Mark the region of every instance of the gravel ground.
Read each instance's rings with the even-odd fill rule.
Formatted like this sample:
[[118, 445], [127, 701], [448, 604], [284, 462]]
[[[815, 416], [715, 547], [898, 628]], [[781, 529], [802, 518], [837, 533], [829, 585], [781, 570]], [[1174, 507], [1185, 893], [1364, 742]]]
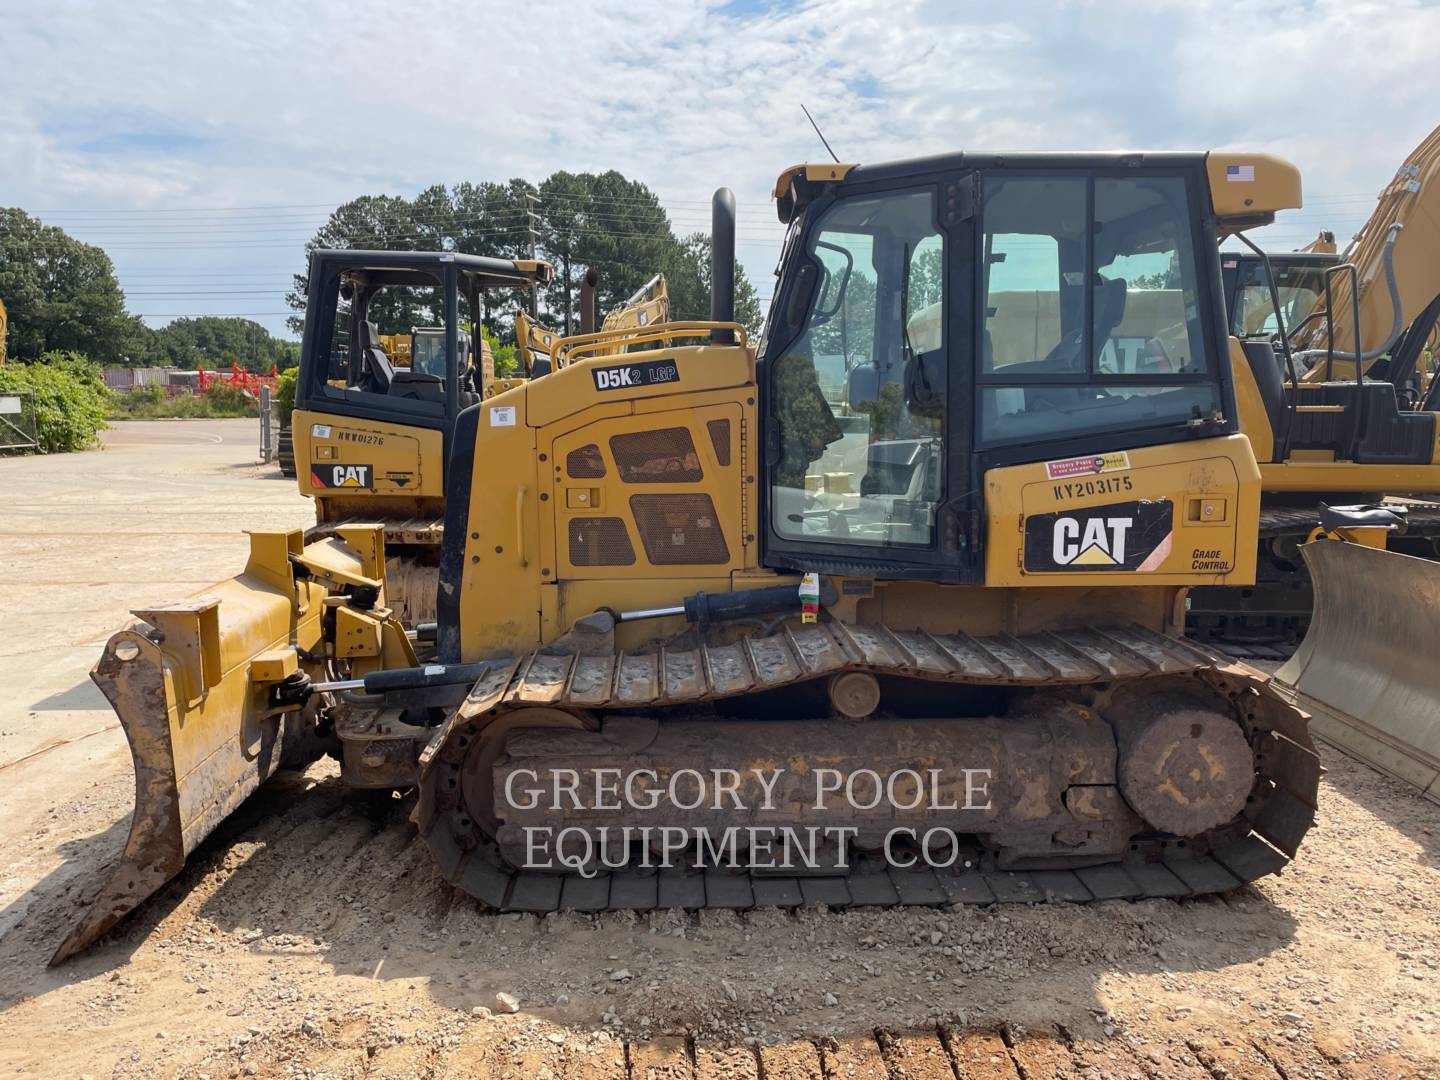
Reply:
[[[134, 786], [123, 744], [83, 696], [83, 667], [64, 676], [77, 685], [56, 720], [20, 693], [0, 713], [0, 1072], [22, 1076], [183, 1077], [845, 1077], [1146, 1078], [1440, 1077], [1440, 807], [1327, 748], [1318, 824], [1285, 874], [1223, 897], [1194, 900], [935, 908], [525, 916], [491, 914], [436, 880], [401, 799], [363, 799], [344, 791], [328, 763], [270, 783], [199, 849], [190, 867], [109, 940], [59, 971], [43, 964], [123, 838]], [[216, 463], [216, 499], [233, 498], [241, 469]], [[57, 634], [73, 610], [29, 615]], [[293, 513], [277, 485], [271, 515]], [[195, 563], [229, 555], [195, 549]]]

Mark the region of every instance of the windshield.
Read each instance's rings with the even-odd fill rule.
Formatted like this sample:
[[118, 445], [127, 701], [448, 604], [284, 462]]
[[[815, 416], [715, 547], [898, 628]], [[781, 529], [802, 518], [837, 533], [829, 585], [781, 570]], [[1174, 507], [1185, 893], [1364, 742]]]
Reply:
[[[1264, 265], [1259, 259], [1241, 264], [1241, 285], [1232, 315], [1232, 332], [1241, 337], [1272, 336], [1280, 332]], [[1302, 264], [1286, 263], [1282, 256], [1270, 258], [1287, 332], [1291, 332], [1317, 305], [1323, 295], [1325, 266], [1310, 260]]]
[[[413, 333], [411, 371], [431, 375], [444, 379], [446, 372], [445, 337], [443, 328], [417, 329]], [[468, 352], [468, 341], [462, 333], [459, 339], [460, 361], [460, 372], [465, 372]]]

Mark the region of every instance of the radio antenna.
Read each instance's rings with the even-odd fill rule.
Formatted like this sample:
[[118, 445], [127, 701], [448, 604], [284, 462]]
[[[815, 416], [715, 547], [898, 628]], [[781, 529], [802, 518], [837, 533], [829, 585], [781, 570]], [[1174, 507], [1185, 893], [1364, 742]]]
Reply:
[[801, 107], [815, 132], [834, 161], [838, 164], [840, 160], [833, 150], [806, 107], [802, 102]]

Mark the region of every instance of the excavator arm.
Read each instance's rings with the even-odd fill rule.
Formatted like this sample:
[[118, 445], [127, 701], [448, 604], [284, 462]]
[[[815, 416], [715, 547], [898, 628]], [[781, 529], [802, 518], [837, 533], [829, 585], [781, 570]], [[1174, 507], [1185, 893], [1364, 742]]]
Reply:
[[[1438, 127], [1411, 153], [1379, 195], [1375, 210], [1341, 256], [1341, 262], [1355, 265], [1359, 291], [1359, 350], [1366, 366], [1391, 348], [1403, 330], [1440, 295], [1440, 262], [1434, 255], [1440, 248], [1440, 131]], [[1354, 294], [1349, 273], [1336, 273], [1331, 282], [1332, 309], [1328, 321], [1322, 314], [1326, 305], [1322, 294], [1297, 336], [1296, 347], [1301, 351], [1326, 349], [1328, 333], [1332, 333], [1337, 360], [1347, 361], [1327, 376], [1324, 364], [1315, 364], [1303, 379], [1310, 382], [1351, 377], [1356, 338]]]

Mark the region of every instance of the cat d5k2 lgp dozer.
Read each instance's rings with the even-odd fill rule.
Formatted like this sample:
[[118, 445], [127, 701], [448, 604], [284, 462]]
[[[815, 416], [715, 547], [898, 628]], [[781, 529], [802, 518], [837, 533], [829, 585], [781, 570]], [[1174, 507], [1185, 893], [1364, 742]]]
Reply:
[[[711, 321], [626, 330], [629, 352], [607, 356], [604, 335], [571, 348], [566, 365], [458, 412], [449, 447], [436, 663], [419, 665], [387, 601], [383, 528], [354, 523], [308, 545], [299, 533], [255, 533], [246, 570], [193, 601], [155, 611], [111, 639], [93, 674], [120, 716], [135, 757], [138, 802], [123, 859], [55, 958], [85, 947], [179, 871], [198, 843], [275, 769], [330, 751], [357, 788], [417, 788], [413, 818], [445, 880], [499, 910], [918, 903], [1188, 895], [1228, 889], [1283, 868], [1312, 823], [1320, 770], [1304, 717], [1257, 673], [1180, 637], [1187, 588], [1253, 580], [1260, 484], [1254, 452], [1239, 430], [1215, 236], [1219, 218], [1263, 220], [1267, 191], [1299, 199], [1296, 170], [1263, 154], [962, 154], [892, 164], [800, 166], [781, 175], [775, 192], [787, 235], [768, 329], [753, 348], [733, 318], [734, 200], [717, 192]], [[1134, 352], [1175, 361], [1111, 369], [1105, 358]], [[1267, 180], [1241, 192], [1224, 177], [1238, 163]], [[1059, 313], [1049, 336], [1037, 337], [1036, 304]], [[1138, 342], [1114, 337], [1128, 305]]]

